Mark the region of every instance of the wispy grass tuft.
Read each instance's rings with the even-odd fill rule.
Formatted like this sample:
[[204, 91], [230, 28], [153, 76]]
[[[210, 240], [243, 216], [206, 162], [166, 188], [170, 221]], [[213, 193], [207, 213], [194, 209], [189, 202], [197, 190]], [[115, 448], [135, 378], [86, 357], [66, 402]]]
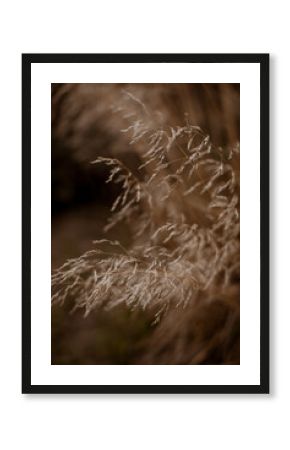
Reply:
[[128, 146], [133, 145], [137, 149], [141, 164], [134, 173], [120, 159], [99, 157], [91, 163], [106, 165], [109, 171], [107, 182], [116, 184], [121, 189], [111, 208], [112, 214], [106, 227], [106, 231], [122, 222], [127, 222], [132, 236], [132, 244], [127, 249], [120, 241], [96, 240], [91, 250], [78, 258], [69, 260], [52, 274], [52, 303], [74, 302], [74, 308], [83, 308], [86, 316], [95, 308], [112, 308], [122, 303], [131, 308], [151, 308], [156, 322], [171, 309], [184, 308], [194, 303], [201, 292], [205, 292], [204, 298], [213, 298], [213, 293], [222, 292], [229, 287], [234, 277], [239, 275], [239, 222], [239, 144], [230, 149], [217, 148], [211, 142], [210, 137], [187, 120], [185, 125], [156, 128], [154, 116], [142, 102], [132, 94], [124, 92], [127, 99], [122, 105], [117, 105], [116, 110], [128, 118], [128, 126], [119, 132], [128, 136]]

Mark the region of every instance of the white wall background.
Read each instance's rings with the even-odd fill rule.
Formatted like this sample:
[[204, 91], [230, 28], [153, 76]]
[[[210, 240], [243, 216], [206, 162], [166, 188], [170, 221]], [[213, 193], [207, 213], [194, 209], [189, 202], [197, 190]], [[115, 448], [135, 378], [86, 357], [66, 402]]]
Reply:
[[[288, 435], [290, 379], [289, 346], [290, 338], [289, 261], [290, 237], [289, 204], [290, 153], [289, 144], [289, 84], [290, 76], [287, 1], [265, 2], [200, 1], [186, 0], [160, 2], [148, 0], [142, 3], [134, 1], [56, 1], [44, 2], [11, 0], [0, 6], [0, 29], [1, 67], [0, 74], [1, 216], [0, 247], [1, 301], [0, 344], [1, 348], [0, 393], [1, 426], [0, 443], [2, 449], [78, 449], [83, 448], [114, 449], [189, 448], [208, 449], [287, 448], [290, 440]], [[265, 52], [271, 52], [271, 225], [272, 229], [271, 258], [272, 273], [271, 294], [271, 396], [266, 396], [55, 396], [21, 396], [21, 257], [20, 253], [21, 235], [21, 52]]]

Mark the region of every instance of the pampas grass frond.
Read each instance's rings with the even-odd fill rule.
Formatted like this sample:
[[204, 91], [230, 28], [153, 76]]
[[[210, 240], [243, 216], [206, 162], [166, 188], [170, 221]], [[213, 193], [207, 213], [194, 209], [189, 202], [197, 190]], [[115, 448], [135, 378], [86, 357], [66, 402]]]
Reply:
[[120, 132], [128, 136], [128, 144], [137, 149], [141, 163], [134, 173], [120, 159], [99, 157], [91, 163], [107, 166], [109, 172], [107, 183], [114, 183], [121, 189], [112, 206], [112, 215], [105, 230], [118, 226], [119, 221], [127, 223], [132, 237], [132, 244], [127, 248], [119, 241], [98, 240], [94, 242], [94, 248], [76, 259], [69, 260], [52, 274], [52, 303], [61, 303], [69, 300], [74, 302], [74, 308], [83, 308], [86, 316], [95, 308], [112, 308], [122, 303], [131, 308], [151, 309], [156, 322], [170, 310], [194, 303], [201, 292], [206, 292], [205, 298], [211, 298], [217, 292], [222, 292], [228, 288], [234, 276], [239, 276], [239, 144], [230, 149], [217, 148], [200, 128], [187, 122], [184, 126], [155, 127], [154, 116], [143, 103], [132, 94], [124, 93], [133, 106], [128, 110], [127, 101], [124, 107], [118, 105], [115, 109], [128, 118], [128, 126]]

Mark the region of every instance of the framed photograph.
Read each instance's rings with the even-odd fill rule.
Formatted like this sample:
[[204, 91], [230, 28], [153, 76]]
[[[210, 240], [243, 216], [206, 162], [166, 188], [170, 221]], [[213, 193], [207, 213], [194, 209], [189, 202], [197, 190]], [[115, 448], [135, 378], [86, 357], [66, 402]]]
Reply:
[[22, 322], [22, 393], [269, 393], [269, 54], [22, 54], [22, 193], [22, 265], [23, 269]]

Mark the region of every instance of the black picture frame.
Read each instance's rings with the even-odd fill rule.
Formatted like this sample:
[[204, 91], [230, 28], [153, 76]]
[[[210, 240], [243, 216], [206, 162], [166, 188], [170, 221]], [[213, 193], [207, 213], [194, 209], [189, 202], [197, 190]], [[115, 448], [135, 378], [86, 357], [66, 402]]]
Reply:
[[[269, 54], [22, 54], [22, 61], [22, 393], [73, 394], [248, 394], [269, 393]], [[260, 359], [260, 384], [256, 385], [121, 385], [31, 385], [31, 378], [31, 67], [32, 63], [123, 63], [233, 63], [255, 63], [260, 65], [260, 235]]]

